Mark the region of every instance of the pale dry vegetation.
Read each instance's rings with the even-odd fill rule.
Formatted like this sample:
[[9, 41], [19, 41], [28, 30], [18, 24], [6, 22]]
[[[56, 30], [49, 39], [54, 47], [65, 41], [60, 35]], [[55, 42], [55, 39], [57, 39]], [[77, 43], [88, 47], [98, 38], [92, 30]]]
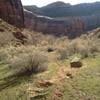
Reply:
[[[84, 34], [80, 37], [78, 37], [74, 39], [71, 39], [73, 40], [67, 38], [67, 36], [60, 37], [56, 37], [51, 35], [44, 35], [41, 33], [34, 33], [34, 32], [30, 34], [29, 33], [28, 44], [30, 44], [40, 48], [42, 50], [49, 52], [56, 52], [57, 55], [59, 55], [60, 59], [66, 59], [70, 57], [71, 56], [76, 55], [80, 55], [81, 58], [94, 57], [100, 53], [100, 40], [99, 35], [100, 35], [99, 31], [97, 34], [93, 34], [93, 36], [91, 31], [89, 34], [88, 36], [88, 34]], [[32, 41], [33, 39], [33, 43]]]
[[[12, 32], [14, 32], [14, 28], [12, 31], [9, 27], [9, 29], [3, 31], [1, 27], [0, 36], [0, 84], [0, 90], [5, 89], [0, 95], [0, 99], [3, 98], [7, 98], [9, 97], [11, 99], [4, 99], [7, 100], [17, 100], [21, 98], [21, 100], [27, 100], [25, 98], [27, 94], [23, 94], [27, 92], [24, 86], [27, 83], [28, 84], [32, 82], [32, 84], [33, 84], [41, 79], [45, 80], [46, 79], [51, 79], [57, 77], [59, 71], [59, 69], [63, 69], [60, 67], [67, 69], [69, 62], [70, 58], [73, 56], [77, 56], [81, 58], [84, 61], [88, 62], [89, 68], [87, 68], [87, 74], [92, 65], [91, 60], [90, 61], [87, 59], [93, 59], [93, 64], [95, 64], [95, 68], [99, 69], [98, 66], [99, 64], [99, 59], [97, 59], [98, 62], [96, 62], [95, 58], [100, 55], [100, 32], [94, 34], [93, 35], [91, 31], [89, 35], [88, 34], [84, 34], [80, 37], [71, 40], [66, 36], [58, 37], [51, 35], [45, 34], [29, 31], [25, 29], [23, 33], [27, 38], [24, 44], [19, 43], [17, 39], [13, 36]], [[69, 80], [71, 79], [66, 79], [66, 81], [60, 85], [64, 85], [68, 89], [63, 88], [64, 92], [67, 95], [64, 95], [65, 100], [70, 98], [74, 99], [70, 96], [74, 94], [74, 98], [77, 95], [77, 99], [78, 98], [80, 97], [75, 93], [77, 93], [78, 89], [73, 89], [73, 86], [77, 87], [77, 84], [76, 82], [80, 83], [84, 76], [78, 76], [79, 77], [81, 78], [74, 83], [74, 80], [77, 79], [77, 74], [74, 79], [72, 78], [70, 82]], [[24, 88], [20, 89], [22, 86], [19, 86], [19, 85], [14, 88], [8, 89], [8, 90], [4, 88], [8, 87], [8, 83], [14, 82], [18, 82], [20, 78], [20, 76], [23, 77], [26, 83], [23, 83], [22, 84]], [[54, 91], [57, 87], [56, 85], [54, 85], [49, 88], [48, 89], [49, 95], [46, 97], [50, 98], [45, 100], [51, 100], [51, 96]], [[33, 81], [32, 77], [31, 82], [29, 76], [34, 76], [32, 75], [36, 75], [36, 77]], [[28, 76], [29, 81], [30, 82], [26, 82], [26, 78], [23, 76]], [[37, 75], [37, 73], [46, 71], [46, 73], [43, 73], [43, 78], [41, 73]], [[20, 94], [21, 93], [23, 93], [22, 97], [16, 95], [16, 93]], [[82, 72], [82, 75], [83, 75], [84, 71], [83, 73], [80, 68], [80, 73]], [[91, 90], [93, 88], [89, 87], [90, 91]], [[98, 84], [97, 81], [95, 84], [99, 85]], [[88, 83], [86, 83], [86, 89]], [[16, 91], [17, 87], [18, 88], [17, 93]], [[62, 87], [57, 86], [60, 88], [62, 89]], [[81, 86], [80, 86], [77, 88], [81, 88]], [[97, 73], [97, 69], [95, 72]], [[93, 80], [91, 79], [91, 81], [95, 81]], [[59, 86], [59, 83], [55, 83], [58, 84]], [[82, 90], [86, 91], [85, 89]], [[99, 97], [98, 94], [97, 97]], [[22, 99], [23, 96], [24, 99]], [[18, 78], [13, 78], [16, 77]], [[13, 91], [13, 96], [12, 94]]]
[[[46, 35], [48, 34], [43, 35], [42, 33], [31, 32], [27, 30], [24, 30], [23, 33], [27, 38], [27, 40], [25, 44], [23, 45], [21, 44], [17, 46], [13, 45], [12, 46], [12, 41], [8, 41], [8, 43], [5, 43], [5, 42], [7, 38], [10, 39], [11, 36], [14, 36], [12, 35], [7, 35], [8, 37], [6, 38], [4, 39], [1, 37], [3, 40], [1, 40], [0, 45], [2, 45], [3, 42], [6, 45], [1, 46], [0, 52], [0, 61], [1, 61], [8, 64], [10, 69], [12, 69], [16, 72], [13, 73], [27, 73], [25, 72], [29, 73], [42, 71], [47, 69], [47, 59], [48, 57], [48, 61], [55, 60], [60, 60], [69, 59], [70, 57], [75, 55], [80, 57], [81, 58], [93, 57], [97, 56], [100, 52], [100, 40], [99, 35], [100, 35], [99, 31], [98, 34], [94, 34], [93, 37], [91, 34], [87, 35], [82, 35], [82, 36], [72, 40], [67, 38], [67, 36], [60, 37], [56, 37], [52, 35]], [[15, 41], [15, 45], [17, 42], [18, 41]]]
[[0, 47], [3, 46], [7, 45], [8, 43], [12, 44], [16, 44], [14, 43], [18, 40], [13, 36], [12, 32], [13, 34], [14, 30], [15, 32], [17, 28], [16, 28], [11, 25], [10, 25], [2, 20], [0, 18]]
[[8, 65], [9, 69], [11, 75], [17, 75], [24, 74], [22, 75], [27, 74], [25, 75], [29, 74], [31, 75], [33, 73], [41, 72], [47, 70], [47, 65], [48, 67], [47, 63], [48, 59], [47, 61], [47, 57], [44, 52], [42, 52], [37, 49], [33, 46], [28, 46], [24, 47], [26, 46], [22, 46], [16, 47], [11, 46], [7, 47], [0, 49], [0, 61], [1, 61], [6, 64]]

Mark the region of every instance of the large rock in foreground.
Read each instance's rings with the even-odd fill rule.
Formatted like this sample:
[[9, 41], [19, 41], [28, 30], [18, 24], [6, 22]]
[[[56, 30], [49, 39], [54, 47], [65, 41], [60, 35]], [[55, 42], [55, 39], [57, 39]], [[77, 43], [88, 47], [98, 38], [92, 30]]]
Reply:
[[79, 68], [83, 66], [83, 65], [80, 59], [76, 57], [70, 62], [71, 69], [72, 68]]
[[13, 25], [17, 26], [18, 27], [23, 27], [24, 25], [24, 21], [23, 8], [21, 2], [21, 0], [0, 0], [0, 18], [1, 18], [6, 21]]

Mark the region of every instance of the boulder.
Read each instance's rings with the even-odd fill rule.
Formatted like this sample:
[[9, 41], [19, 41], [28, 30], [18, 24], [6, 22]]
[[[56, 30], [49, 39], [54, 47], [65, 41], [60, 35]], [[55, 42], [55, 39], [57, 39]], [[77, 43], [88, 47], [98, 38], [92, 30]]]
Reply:
[[71, 68], [78, 68], [82, 67], [83, 64], [82, 63], [80, 59], [80, 58], [75, 57], [70, 63]]

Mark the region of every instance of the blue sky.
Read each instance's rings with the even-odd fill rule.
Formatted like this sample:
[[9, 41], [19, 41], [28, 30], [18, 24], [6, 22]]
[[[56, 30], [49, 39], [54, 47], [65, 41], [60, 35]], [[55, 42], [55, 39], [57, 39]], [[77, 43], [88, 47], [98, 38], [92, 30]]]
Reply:
[[[24, 6], [25, 5], [37, 5], [39, 7], [44, 6], [48, 4], [54, 2], [59, 0], [57, 0], [21, 0]], [[68, 3], [71, 3], [72, 5], [75, 4], [83, 3], [96, 2], [96, 0], [60, 0], [61, 1]], [[100, 0], [97, 0], [99, 1], [100, 1]]]

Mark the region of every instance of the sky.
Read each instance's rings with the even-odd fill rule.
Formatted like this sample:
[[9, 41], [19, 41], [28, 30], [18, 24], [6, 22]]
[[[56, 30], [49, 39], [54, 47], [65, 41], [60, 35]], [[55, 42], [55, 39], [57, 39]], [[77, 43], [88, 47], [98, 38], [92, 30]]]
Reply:
[[[41, 7], [51, 3], [54, 2], [59, 1], [57, 0], [21, 0], [24, 6], [25, 5], [38, 5], [36, 6]], [[72, 5], [81, 3], [85, 3], [96, 2], [96, 0], [59, 0], [64, 2], [67, 3], [71, 3]], [[100, 3], [100, 0], [98, 0], [99, 1]]]

